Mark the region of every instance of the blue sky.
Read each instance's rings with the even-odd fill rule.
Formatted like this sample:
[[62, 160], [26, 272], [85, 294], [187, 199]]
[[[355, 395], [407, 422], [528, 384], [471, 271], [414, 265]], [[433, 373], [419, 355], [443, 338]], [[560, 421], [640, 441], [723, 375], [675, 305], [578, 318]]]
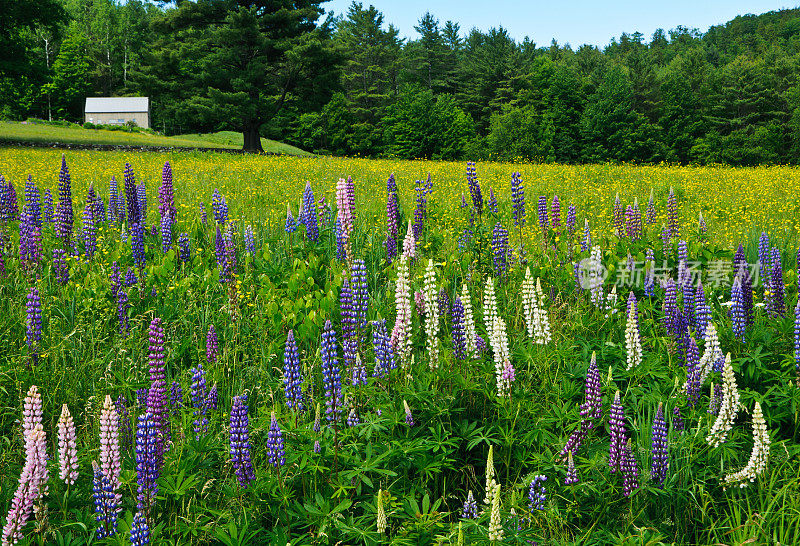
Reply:
[[[417, 34], [413, 28], [421, 15], [429, 11], [442, 23], [448, 19], [459, 23], [464, 34], [474, 27], [485, 30], [493, 26], [504, 26], [515, 39], [521, 40], [527, 35], [539, 46], [548, 45], [554, 37], [560, 44], [570, 43], [575, 48], [584, 43], [600, 46], [606, 46], [611, 38], [626, 32], [641, 31], [647, 40], [657, 28], [671, 29], [680, 25], [705, 31], [712, 25], [723, 23], [741, 14], [752, 13], [756, 14], [778, 9], [797, 7], [796, 3], [762, 0], [671, 0], [654, 1], [572, 0], [550, 1], [498, 0], [362, 0], [364, 6], [374, 5], [384, 14], [386, 23], [390, 22], [399, 28], [401, 37], [416, 38]], [[346, 12], [352, 0], [332, 0], [322, 5], [327, 10], [340, 14]]]

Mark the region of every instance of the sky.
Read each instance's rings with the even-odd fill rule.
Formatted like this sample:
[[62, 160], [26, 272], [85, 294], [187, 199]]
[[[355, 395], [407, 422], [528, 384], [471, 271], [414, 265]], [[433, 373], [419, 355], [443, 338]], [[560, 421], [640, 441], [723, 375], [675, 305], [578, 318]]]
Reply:
[[[364, 7], [373, 5], [384, 14], [385, 25], [392, 23], [399, 29], [401, 37], [415, 39], [419, 36], [413, 28], [424, 12], [429, 11], [443, 24], [447, 19], [459, 23], [464, 35], [473, 27], [485, 31], [491, 27], [503, 26], [518, 42], [528, 35], [539, 47], [549, 45], [554, 37], [562, 45], [569, 43], [575, 49], [584, 43], [603, 47], [609, 43], [612, 37], [618, 37], [624, 32], [642, 32], [648, 42], [655, 29], [662, 28], [667, 31], [680, 25], [705, 32], [710, 26], [725, 23], [736, 16], [749, 13], [758, 14], [774, 10], [797, 7], [797, 3], [769, 0], [593, 0], [530, 1], [515, 0], [360, 0]], [[341, 14], [346, 12], [353, 0], [332, 0], [322, 5], [325, 10]]]

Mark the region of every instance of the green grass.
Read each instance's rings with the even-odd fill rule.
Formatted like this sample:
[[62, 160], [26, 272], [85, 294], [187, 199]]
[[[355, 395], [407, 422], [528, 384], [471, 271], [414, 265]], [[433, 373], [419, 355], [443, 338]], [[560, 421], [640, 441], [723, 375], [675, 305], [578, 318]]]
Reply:
[[[77, 125], [57, 126], [45, 123], [15, 122], [2, 121], [0, 125], [0, 141], [76, 144], [89, 145], [121, 145], [171, 147], [240, 149], [243, 142], [242, 134], [231, 131], [224, 131], [208, 134], [189, 134], [170, 137], [145, 133], [103, 130], [99, 129], [85, 129]], [[262, 138], [262, 146], [265, 152], [302, 156], [313, 155], [298, 148], [279, 142]]]

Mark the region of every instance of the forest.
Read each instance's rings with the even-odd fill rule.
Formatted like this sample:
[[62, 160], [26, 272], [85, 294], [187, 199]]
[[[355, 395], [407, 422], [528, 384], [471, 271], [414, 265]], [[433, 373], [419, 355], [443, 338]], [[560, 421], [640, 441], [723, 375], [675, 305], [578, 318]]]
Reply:
[[245, 149], [260, 152], [259, 135], [289, 143], [315, 153], [346, 156], [588, 163], [607, 162], [752, 165], [800, 163], [800, 8], [741, 16], [703, 32], [689, 27], [658, 30], [649, 38], [637, 31], [611, 38], [605, 47], [537, 42], [543, 36], [515, 40], [504, 28], [463, 29], [457, 21], [440, 21], [433, 12], [420, 14], [414, 39], [403, 39], [398, 29], [375, 7], [354, 1], [345, 14], [332, 14], [319, 0], [208, 0], [164, 2], [97, 0], [0, 0], [0, 119], [21, 120], [32, 118], [81, 122], [85, 96], [150, 96], [154, 129], [167, 135], [232, 130], [243, 132]]

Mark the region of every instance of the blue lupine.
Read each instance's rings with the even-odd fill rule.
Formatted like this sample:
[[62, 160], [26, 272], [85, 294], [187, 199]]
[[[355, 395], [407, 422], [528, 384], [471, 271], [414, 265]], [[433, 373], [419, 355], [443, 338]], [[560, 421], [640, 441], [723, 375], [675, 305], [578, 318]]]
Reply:
[[287, 214], [285, 224], [285, 232], [289, 234], [293, 233], [297, 230], [298, 225], [296, 221], [291, 212], [291, 208], [287, 203]]
[[197, 439], [206, 434], [208, 426], [207, 411], [207, 395], [208, 393], [206, 384], [205, 373], [202, 363], [198, 363], [197, 367], [191, 368], [190, 372], [192, 377], [190, 386], [195, 418], [193, 422], [194, 431]]
[[165, 215], [161, 217], [160, 229], [162, 240], [162, 252], [167, 253], [172, 247], [172, 221], [170, 215]]
[[66, 164], [65, 156], [62, 154], [62, 163], [59, 175], [59, 200], [56, 206], [55, 215], [55, 228], [56, 234], [62, 241], [63, 247], [66, 251], [70, 246], [74, 220], [72, 202], [71, 181], [69, 171]]
[[141, 181], [137, 187], [137, 197], [139, 208], [139, 218], [141, 223], [146, 227], [147, 219], [147, 198], [145, 182]]
[[547, 481], [547, 477], [543, 475], [535, 475], [530, 483], [528, 496], [529, 502], [529, 509], [531, 512], [544, 510], [544, 504], [546, 501], [546, 489], [543, 484]]
[[343, 335], [343, 357], [347, 368], [351, 367], [355, 361], [358, 345], [356, 326], [357, 316], [353, 302], [353, 293], [351, 286], [350, 279], [346, 278], [343, 281], [339, 297], [340, 312]]
[[694, 307], [695, 329], [699, 338], [704, 338], [711, 314], [711, 311], [706, 302], [705, 292], [701, 281], [699, 281], [695, 291], [694, 302]]
[[128, 268], [127, 272], [126, 272], [124, 280], [124, 286], [129, 287], [136, 285], [139, 281], [134, 270], [132, 268]]
[[212, 195], [212, 207], [216, 223], [223, 227], [227, 221], [227, 205], [223, 196], [219, 192], [219, 190], [215, 188]]
[[[734, 276], [739, 276], [741, 281], [742, 295], [744, 305], [746, 322], [747, 325], [752, 325], [754, 321], [753, 288], [753, 280], [750, 272], [749, 265], [746, 260], [743, 247], [740, 243], [733, 260], [733, 266]], [[768, 278], [764, 280], [767, 286], [770, 279]]]
[[34, 367], [38, 361], [38, 348], [41, 341], [42, 333], [42, 323], [41, 302], [38, 289], [34, 285], [28, 293], [26, 307], [27, 314], [26, 321], [26, 339], [31, 355], [31, 363]]
[[798, 299], [798, 302], [795, 308], [795, 316], [794, 339], [795, 359], [796, 369], [799, 376], [800, 374], [800, 299]]
[[342, 229], [340, 220], [338, 212], [337, 213], [334, 228], [335, 235], [337, 247], [337, 260], [342, 261], [345, 259], [345, 235]]
[[143, 269], [145, 265], [144, 229], [141, 223], [135, 223], [130, 226], [131, 235], [130, 240], [134, 263], [139, 269]]
[[40, 193], [38, 187], [34, 184], [30, 174], [27, 178], [25, 188], [25, 208], [27, 208], [33, 222], [38, 228], [42, 228], [41, 204], [40, 199]]
[[241, 487], [247, 488], [250, 482], [254, 480], [255, 476], [251, 460], [251, 444], [249, 438], [249, 426], [248, 407], [246, 403], [247, 395], [233, 396], [230, 417], [230, 453], [236, 475]]
[[735, 337], [744, 343], [746, 332], [746, 320], [743, 296], [740, 278], [737, 276], [734, 280], [731, 293], [731, 299], [732, 303], [731, 312], [733, 331]]
[[671, 186], [667, 201], [668, 219], [668, 225], [669, 233], [671, 238], [678, 238], [680, 235], [680, 229], [677, 216], [678, 213], [677, 208], [677, 198], [675, 195], [674, 190]]
[[248, 224], [245, 229], [244, 234], [245, 246], [247, 251], [253, 259], [256, 251], [255, 246], [254, 235], [253, 231], [252, 226]]
[[277, 469], [285, 465], [286, 460], [283, 436], [274, 412], [272, 412], [271, 417], [270, 429], [268, 433], [267, 449], [268, 459], [268, 463]]
[[660, 402], [652, 426], [652, 446], [651, 450], [652, 454], [651, 475], [652, 481], [660, 488], [662, 488], [665, 480], [668, 467], [668, 452], [667, 429], [663, 409], [663, 404]]
[[547, 200], [546, 196], [540, 196], [538, 202], [538, 214], [539, 226], [542, 231], [545, 232], [549, 229], [549, 224], [547, 208]]
[[21, 264], [23, 268], [29, 271], [39, 270], [42, 259], [41, 230], [35, 224], [29, 212], [27, 207], [23, 209], [19, 226], [20, 235], [19, 240], [19, 252]]
[[765, 290], [768, 290], [770, 278], [768, 272], [770, 264], [770, 252], [769, 254], [770, 247], [768, 235], [764, 232], [761, 233], [758, 244], [759, 270], [760, 278], [764, 284]]
[[343, 401], [342, 394], [341, 377], [337, 349], [336, 334], [329, 319], [325, 324], [324, 330], [322, 334], [321, 349], [320, 348], [321, 355], [323, 378], [323, 383], [326, 401], [326, 416], [329, 421], [333, 421], [338, 420]]
[[357, 259], [353, 261], [351, 269], [351, 279], [352, 299], [356, 322], [356, 326], [361, 330], [365, 329], [367, 322], [366, 317], [368, 309], [368, 304], [369, 298], [366, 267], [363, 259]]
[[554, 230], [558, 230], [561, 226], [561, 206], [560, 201], [557, 195], [554, 195], [551, 204], [551, 223]]
[[566, 220], [566, 227], [568, 234], [572, 237], [575, 233], [577, 228], [576, 223], [576, 209], [574, 205], [570, 203], [568, 210]]
[[206, 402], [206, 406], [208, 409], [216, 411], [218, 408], [218, 388], [217, 383], [213, 383], [215, 384], [209, 389]]
[[387, 234], [385, 243], [387, 254], [387, 262], [390, 264], [397, 254], [397, 241], [399, 230], [399, 221], [400, 223], [399, 213], [400, 207], [397, 187], [392, 173], [387, 182]]
[[498, 214], [498, 204], [494, 194], [493, 188], [489, 188], [489, 199], [487, 203], [487, 211], [491, 213], [495, 216], [499, 215]]
[[167, 160], [162, 170], [162, 183], [159, 189], [159, 212], [162, 217], [169, 216], [171, 225], [176, 222], [177, 212], [174, 202], [174, 196], [173, 175], [170, 163]]
[[54, 220], [53, 218], [54, 210], [52, 194], [50, 189], [46, 189], [44, 193], [42, 210], [43, 216], [43, 221], [51, 224]]
[[146, 517], [141, 512], [137, 512], [134, 518], [130, 532], [131, 546], [145, 546], [150, 544], [151, 534]]
[[120, 332], [123, 337], [127, 337], [130, 329], [130, 323], [128, 315], [128, 310], [130, 306], [127, 292], [121, 289], [119, 289], [117, 297], [117, 301], [118, 317], [120, 325]]
[[98, 539], [114, 536], [117, 530], [117, 515], [119, 507], [112, 485], [107, 477], [102, 472], [99, 465], [94, 460], [92, 465], [94, 470], [93, 483], [93, 494], [96, 516], [96, 520], [99, 524], [96, 535]]
[[493, 254], [493, 260], [495, 275], [499, 278], [504, 277], [508, 270], [509, 265], [508, 260], [510, 253], [510, 249], [508, 241], [508, 231], [503, 227], [502, 223], [497, 222], [493, 230], [492, 246]]
[[477, 175], [475, 163], [473, 162], [467, 162], [467, 180], [469, 189], [472, 199], [473, 205], [478, 215], [482, 215], [483, 211], [483, 197]]
[[644, 291], [646, 295], [652, 297], [654, 293], [655, 277], [655, 262], [653, 250], [648, 248], [645, 260], [644, 287]]
[[385, 318], [380, 321], [373, 322], [373, 346], [375, 354], [375, 365], [372, 377], [385, 378], [389, 371], [396, 368], [396, 363], [394, 353], [386, 327]]
[[466, 336], [464, 320], [464, 308], [463, 303], [459, 297], [455, 297], [453, 300], [451, 317], [452, 321], [452, 329], [453, 355], [458, 360], [464, 360], [466, 357]]
[[124, 191], [127, 210], [127, 218], [129, 225], [137, 224], [142, 222], [138, 191], [133, 170], [130, 164], [126, 163], [124, 173]]
[[216, 226], [215, 245], [215, 252], [217, 267], [221, 270], [223, 269], [225, 257], [224, 252], [224, 243], [221, 231], [219, 225]]
[[91, 185], [87, 196], [87, 200], [83, 214], [83, 233], [85, 254], [88, 260], [92, 259], [96, 251], [97, 243], [97, 220], [95, 216], [96, 209], [95, 202], [95, 194], [93, 185]]
[[288, 407], [299, 411], [303, 411], [303, 395], [302, 390], [303, 378], [300, 366], [299, 355], [293, 331], [289, 329], [284, 354], [284, 387], [286, 402]]
[[420, 241], [424, 228], [424, 223], [427, 216], [427, 193], [428, 184], [430, 184], [430, 174], [425, 184], [419, 180], [415, 181], [416, 202], [416, 206], [414, 214], [414, 223], [412, 227], [412, 231], [416, 241]]
[[511, 174], [512, 211], [515, 226], [524, 227], [525, 223], [525, 196], [524, 187], [522, 183], [521, 175], [518, 171]]
[[472, 519], [477, 518], [478, 514], [478, 509], [476, 500], [475, 500], [471, 490], [468, 493], [467, 499], [465, 501], [462, 510], [461, 517], [465, 519]]
[[137, 508], [149, 514], [158, 491], [157, 481], [159, 476], [159, 469], [157, 452], [159, 431], [151, 413], [147, 412], [139, 416], [136, 437], [136, 446], [135, 453], [138, 489]]
[[191, 259], [190, 243], [188, 233], [182, 233], [179, 237], [178, 241], [179, 247], [179, 259], [184, 263], [188, 263]]
[[589, 224], [587, 219], [584, 226], [584, 234], [583, 238], [581, 242], [581, 248], [582, 252], [587, 252], [591, 247], [591, 234]]

